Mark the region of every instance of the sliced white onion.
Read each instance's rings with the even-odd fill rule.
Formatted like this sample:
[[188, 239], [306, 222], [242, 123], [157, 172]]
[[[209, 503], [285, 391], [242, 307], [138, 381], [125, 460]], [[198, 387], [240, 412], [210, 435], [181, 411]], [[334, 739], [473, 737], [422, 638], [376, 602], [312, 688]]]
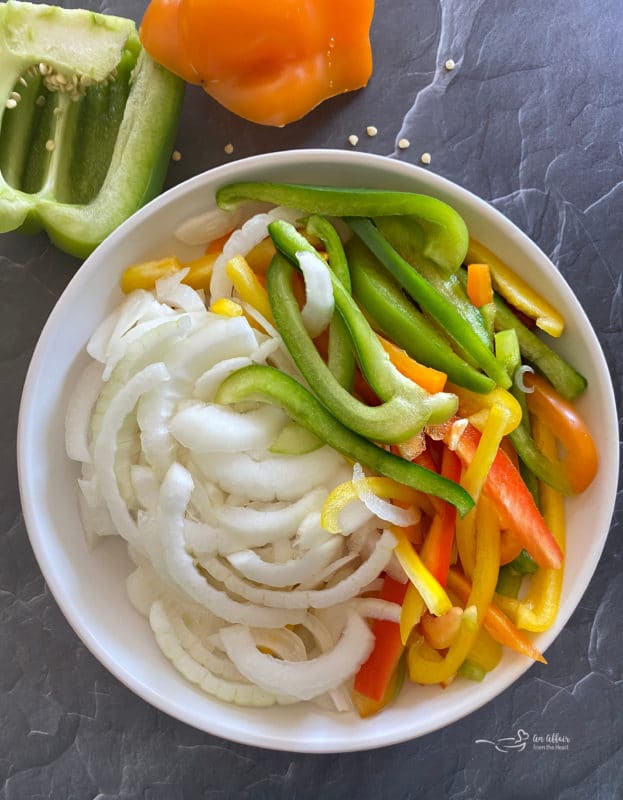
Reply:
[[459, 418], [453, 422], [448, 439], [448, 448], [453, 451], [455, 451], [469, 423], [467, 419], [463, 418]]
[[359, 615], [349, 611], [341, 638], [332, 650], [306, 662], [280, 661], [259, 651], [248, 628], [241, 625], [223, 629], [221, 635], [228, 656], [246, 678], [267, 691], [284, 693], [302, 700], [308, 700], [337, 687], [356, 672], [369, 655], [374, 645], [374, 637], [368, 626]]
[[357, 595], [363, 587], [380, 574], [391, 557], [395, 543], [395, 538], [389, 531], [385, 531], [379, 539], [371, 556], [346, 578], [330, 588], [321, 589], [285, 591], [266, 589], [253, 585], [234, 574], [230, 568], [217, 558], [204, 559], [200, 563], [212, 577], [226, 586], [230, 592], [254, 603], [260, 604], [268, 608], [301, 609], [329, 607], [346, 601]]
[[278, 407], [266, 404], [255, 410], [244, 413], [238, 413], [229, 407], [212, 404], [195, 404], [182, 410], [171, 420], [170, 429], [173, 436], [183, 445], [195, 453], [232, 452], [262, 449], [269, 447], [287, 420], [287, 415]]
[[159, 505], [158, 528], [166, 566], [168, 573], [185, 595], [228, 622], [244, 622], [259, 627], [278, 628], [290, 624], [296, 624], [301, 618], [300, 612], [295, 611], [270, 609], [243, 603], [233, 600], [224, 592], [211, 585], [198, 571], [193, 558], [186, 548], [184, 517], [192, 491], [193, 483], [190, 473], [179, 464], [174, 464], [167, 473], [161, 487]]
[[534, 369], [528, 365], [521, 365], [516, 369], [514, 376], [514, 384], [524, 393], [534, 393], [534, 386], [527, 386], [524, 381], [524, 376], [527, 374], [534, 374]]
[[153, 604], [150, 614], [150, 623], [159, 647], [163, 653], [171, 662], [190, 682], [198, 684], [204, 691], [222, 700], [242, 705], [265, 707], [284, 702], [290, 701], [273, 693], [267, 693], [255, 685], [229, 681], [219, 677], [200, 664], [189, 654], [185, 651], [174, 631], [161, 602], [157, 601]]
[[333, 538], [333, 534], [329, 534], [320, 524], [321, 516], [321, 511], [313, 511], [304, 517], [297, 530], [295, 542], [296, 546], [303, 550], [306, 550], [321, 546], [325, 542]]
[[140, 397], [160, 383], [169, 380], [169, 374], [164, 364], [158, 363], [149, 365], [132, 377], [110, 402], [102, 418], [100, 433], [94, 445], [93, 463], [100, 488], [114, 524], [120, 535], [130, 543], [137, 545], [137, 527], [120, 493], [114, 469], [117, 446], [117, 436], [127, 416], [131, 413]]
[[123, 301], [97, 328], [87, 344], [87, 352], [94, 358], [102, 363], [106, 363], [108, 359], [109, 348], [130, 329], [134, 326], [139, 319], [157, 302], [151, 293], [141, 289], [137, 289], [125, 297]]
[[228, 211], [215, 207], [199, 215], [194, 216], [186, 220], [175, 229], [174, 236], [183, 243], [192, 246], [204, 245], [222, 237], [238, 226], [241, 216], [240, 209]]
[[317, 573], [325, 568], [331, 561], [337, 557], [342, 546], [342, 542], [339, 537], [335, 537], [319, 547], [308, 551], [297, 559], [292, 559], [282, 563], [270, 563], [261, 559], [257, 553], [251, 550], [242, 550], [227, 556], [229, 563], [244, 577], [256, 583], [278, 588], [290, 586], [311, 580]]
[[221, 361], [208, 369], [199, 377], [195, 383], [193, 394], [199, 399], [205, 401], [212, 401], [221, 383], [231, 374], [239, 369], [252, 364], [253, 360], [246, 356], [239, 356]]
[[293, 224], [302, 216], [301, 212], [281, 207], [277, 207], [266, 213], [257, 214], [246, 221], [242, 227], [234, 232], [225, 245], [221, 254], [214, 263], [210, 287], [212, 301], [231, 295], [232, 285], [226, 273], [226, 266], [229, 260], [237, 255], [245, 256], [268, 235], [268, 224], [278, 219], [283, 219]]
[[346, 464], [342, 456], [331, 448], [326, 446], [302, 455], [277, 455], [257, 460], [243, 452], [197, 456], [196, 461], [207, 480], [217, 483], [225, 492], [242, 494], [250, 500], [270, 501], [275, 499], [280, 500], [294, 500], [318, 486], [330, 484], [337, 471]]
[[178, 443], [170, 433], [170, 422], [177, 410], [178, 406], [182, 399], [188, 392], [188, 388], [182, 381], [172, 380], [155, 388], [141, 397], [137, 406], [137, 420], [140, 430], [140, 437], [143, 457], [153, 469], [158, 478], [162, 479], [167, 470], [176, 459], [178, 447]]
[[151, 607], [155, 601], [160, 599], [166, 595], [170, 588], [165, 585], [149, 564], [141, 564], [126, 578], [126, 588], [130, 601], [136, 610], [143, 616], [148, 618]]
[[371, 619], [379, 619], [399, 623], [402, 609], [400, 604], [377, 598], [354, 598], [346, 603], [346, 607], [356, 611], [360, 616]]
[[302, 251], [295, 254], [305, 282], [306, 301], [301, 313], [303, 322], [310, 336], [315, 339], [330, 323], [334, 312], [334, 297], [329, 269], [326, 263], [317, 255], [311, 252]]
[[135, 494], [139, 504], [145, 509], [151, 511], [155, 510], [158, 502], [159, 492], [159, 483], [154, 470], [150, 467], [144, 465], [132, 464], [130, 468], [130, 477]]
[[369, 488], [361, 464], [355, 463], [353, 467], [353, 485], [359, 498], [368, 509], [372, 513], [380, 519], [400, 527], [404, 527], [415, 524], [421, 519], [421, 511], [415, 507], [404, 509], [394, 505], [378, 496]]
[[244, 311], [247, 314], [256, 322], [257, 322], [267, 335], [275, 339], [280, 339], [280, 336], [276, 328], [268, 321], [264, 315], [253, 306], [240, 298], [236, 298], [238, 303]]
[[215, 554], [218, 550], [219, 539], [222, 534], [220, 530], [215, 528], [204, 522], [200, 522], [186, 518], [184, 521], [184, 535], [187, 551], [194, 555], [210, 555]]
[[175, 272], [171, 275], [158, 279], [155, 285], [156, 297], [160, 302], [165, 303], [174, 308], [186, 312], [206, 312], [205, 303], [197, 291], [182, 282], [188, 273], [190, 268], [185, 268]]
[[90, 463], [91, 457], [89, 435], [91, 415], [102, 386], [103, 367], [98, 361], [92, 361], [81, 373], [69, 400], [65, 421], [65, 443], [68, 457], [74, 460]]

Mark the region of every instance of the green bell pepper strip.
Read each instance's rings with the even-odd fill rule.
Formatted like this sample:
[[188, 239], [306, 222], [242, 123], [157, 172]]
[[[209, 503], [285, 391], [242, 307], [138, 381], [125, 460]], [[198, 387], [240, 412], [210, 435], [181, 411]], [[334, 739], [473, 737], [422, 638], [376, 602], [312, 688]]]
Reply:
[[493, 353], [473, 329], [470, 320], [462, 315], [460, 311], [396, 252], [373, 224], [368, 220], [348, 218], [347, 222], [357, 235], [383, 264], [408, 294], [442, 326], [452, 339], [467, 350], [491, 379], [504, 388], [510, 388], [511, 382], [504, 368], [496, 359]]
[[495, 383], [489, 377], [475, 369], [456, 354], [448, 343], [407, 297], [371, 252], [357, 237], [353, 237], [346, 249], [349, 261], [355, 299], [378, 328], [411, 356], [422, 363], [444, 372], [453, 383], [479, 393], [487, 393], [493, 390]]
[[[362, 364], [362, 370], [373, 388], [384, 402], [378, 406], [370, 407], [356, 399], [336, 380], [318, 352], [306, 330], [291, 285], [292, 266], [286, 259], [277, 255], [272, 261], [267, 278], [268, 294], [276, 325], [291, 356], [313, 391], [334, 416], [349, 428], [374, 441], [392, 444], [405, 441], [420, 431], [428, 421], [446, 419], [455, 412], [457, 403], [454, 395], [443, 393], [429, 395], [418, 386], [405, 378], [394, 368], [362, 314], [337, 278], [332, 276], [336, 305], [352, 338], [354, 348]], [[296, 252], [303, 248], [296, 245]]]
[[422, 255], [433, 261], [446, 271], [453, 272], [459, 268], [466, 256], [469, 238], [465, 223], [458, 213], [447, 204], [435, 198], [414, 193], [354, 188], [347, 189], [305, 185], [249, 182], [231, 184], [220, 188], [216, 194], [216, 202], [222, 209], [229, 210], [247, 200], [265, 201], [300, 210], [306, 213], [340, 217], [369, 217], [407, 215], [416, 234]]
[[518, 556], [508, 565], [521, 575], [531, 575], [535, 573], [538, 568], [538, 565], [530, 555], [527, 550], [522, 549]]
[[182, 81], [157, 64], [142, 50], [134, 21], [118, 17], [8, 0], [0, 8], [0, 232], [16, 230], [27, 233], [45, 229], [54, 243], [74, 256], [85, 258], [107, 235], [162, 189], [178, 121], [184, 89]]
[[456, 507], [462, 517], [473, 507], [473, 500], [461, 486], [435, 473], [392, 454], [349, 429], [339, 421], [307, 390], [293, 378], [275, 368], [262, 365], [252, 365], [238, 370], [223, 381], [216, 394], [215, 401], [222, 404], [229, 404], [246, 400], [262, 400], [273, 403], [281, 408], [296, 422], [309, 430], [320, 439], [349, 458], [405, 485], [438, 497]]
[[520, 590], [523, 578], [509, 563], [501, 567], [499, 573], [495, 593], [508, 597], [517, 598]]
[[[355, 367], [355, 360], [347, 328], [339, 314], [335, 313], [329, 327], [329, 338], [327, 363], [330, 370], [340, 384], [349, 391], [352, 387]], [[316, 215], [311, 215], [307, 221], [306, 226], [307, 233], [320, 239], [326, 248], [329, 266], [346, 290], [351, 293], [351, 279], [349, 267], [341, 240], [333, 225], [323, 217]]]
[[[470, 325], [474, 332], [488, 348], [492, 348], [492, 337], [480, 310], [471, 303], [463, 287], [454, 275], [443, 274], [437, 265], [425, 257], [421, 249], [417, 234], [409, 219], [401, 217], [380, 217], [373, 220], [376, 227], [395, 251], [432, 286], [443, 295]], [[428, 311], [424, 306], [423, 311]]]

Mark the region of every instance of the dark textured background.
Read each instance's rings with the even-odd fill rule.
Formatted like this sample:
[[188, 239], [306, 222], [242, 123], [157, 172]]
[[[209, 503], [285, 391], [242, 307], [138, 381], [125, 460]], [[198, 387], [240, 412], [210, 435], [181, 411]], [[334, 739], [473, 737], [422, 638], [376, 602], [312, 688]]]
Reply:
[[[190, 728], [149, 707], [109, 675], [82, 646], [61, 615], [42, 578], [29, 545], [20, 513], [14, 451], [19, 398], [29, 359], [43, 323], [79, 263], [56, 251], [43, 236], [31, 238], [0, 236], [0, 379], [2, 459], [0, 463], [0, 794], [1, 800], [73, 799], [173, 800], [201, 798], [453, 798], [546, 798], [607, 800], [623, 796], [623, 583], [620, 534], [621, 502], [598, 570], [575, 614], [548, 653], [548, 669], [534, 667], [496, 700], [464, 720], [427, 737], [377, 751], [349, 755], [309, 756], [270, 752], [229, 743]], [[177, 145], [183, 157], [169, 169], [168, 186], [232, 158], [288, 148], [315, 147], [348, 148], [348, 134], [360, 135], [358, 149], [416, 162], [424, 150], [432, 153], [431, 169], [486, 198], [527, 232], [553, 260], [581, 299], [597, 331], [610, 365], [618, 401], [623, 373], [621, 232], [623, 227], [623, 7], [618, 0], [420, 0], [378, 0], [373, 27], [375, 74], [366, 90], [325, 103], [307, 118], [282, 130], [264, 129], [235, 118], [196, 89], [188, 89]], [[515, 736], [519, 727], [540, 736], [555, 733], [570, 738], [569, 750], [502, 754], [474, 740]], [[62, 3], [140, 18], [146, 2]], [[368, 139], [364, 127], [376, 124], [379, 136]], [[395, 144], [405, 136], [411, 148], [399, 152]], [[458, 67], [444, 72], [443, 63], [452, 56]], [[235, 154], [227, 157], [222, 148], [232, 141]]]

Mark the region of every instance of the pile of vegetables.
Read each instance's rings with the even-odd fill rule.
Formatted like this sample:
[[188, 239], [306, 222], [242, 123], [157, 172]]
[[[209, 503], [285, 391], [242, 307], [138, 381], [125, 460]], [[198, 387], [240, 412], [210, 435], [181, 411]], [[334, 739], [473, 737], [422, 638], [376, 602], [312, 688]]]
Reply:
[[534, 331], [560, 336], [564, 322], [556, 310], [491, 253], [470, 238], [461, 216], [437, 199], [409, 193], [256, 183], [222, 186], [216, 197], [219, 208], [184, 224], [177, 234], [188, 243], [205, 242], [205, 254], [185, 264], [173, 255], [127, 268], [120, 283], [127, 298], [95, 332], [87, 348], [93, 359], [78, 383], [67, 414], [67, 453], [82, 463], [79, 502], [87, 536], [122, 535], [136, 567], [127, 582], [130, 599], [149, 620], [161, 650], [186, 678], [220, 699], [253, 706], [312, 700], [341, 711], [355, 707], [363, 717], [379, 711], [395, 697], [406, 675], [415, 683], [446, 685], [457, 677], [480, 681], [501, 661], [503, 645], [529, 658], [545, 661], [525, 632], [546, 630], [556, 617], [562, 586], [564, 554], [564, 496], [584, 491], [597, 473], [594, 441], [571, 402], [586, 389], [586, 380]]

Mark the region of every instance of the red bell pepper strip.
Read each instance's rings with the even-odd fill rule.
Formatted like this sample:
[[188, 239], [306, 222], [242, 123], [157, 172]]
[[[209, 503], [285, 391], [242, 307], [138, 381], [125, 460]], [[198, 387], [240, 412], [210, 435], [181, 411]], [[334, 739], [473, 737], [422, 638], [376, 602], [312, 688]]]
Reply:
[[[372, 629], [375, 639], [375, 646], [367, 660], [360, 668], [355, 678], [354, 685], [355, 691], [377, 702], [381, 701], [404, 650], [400, 634], [400, 627], [398, 623], [385, 620], [375, 620]], [[402, 605], [409, 583], [400, 583], [386, 575], [380, 595], [382, 599]]]
[[[503, 528], [510, 528], [516, 537], [540, 566], [556, 569], [560, 568], [563, 558], [562, 553], [519, 473], [503, 450], [499, 449], [487, 476], [485, 489], [494, 504]], [[470, 465], [480, 440], [480, 433], [469, 423], [456, 446], [456, 453], [464, 465]], [[446, 443], [450, 443], [450, 433], [446, 437]]]
[[[421, 559], [440, 584], [445, 586], [449, 569], [456, 524], [456, 509], [443, 501], [443, 506], [434, 517], [420, 553]], [[441, 474], [445, 477], [458, 483], [461, 475], [461, 463], [458, 457], [449, 448], [444, 448], [442, 457]]]

